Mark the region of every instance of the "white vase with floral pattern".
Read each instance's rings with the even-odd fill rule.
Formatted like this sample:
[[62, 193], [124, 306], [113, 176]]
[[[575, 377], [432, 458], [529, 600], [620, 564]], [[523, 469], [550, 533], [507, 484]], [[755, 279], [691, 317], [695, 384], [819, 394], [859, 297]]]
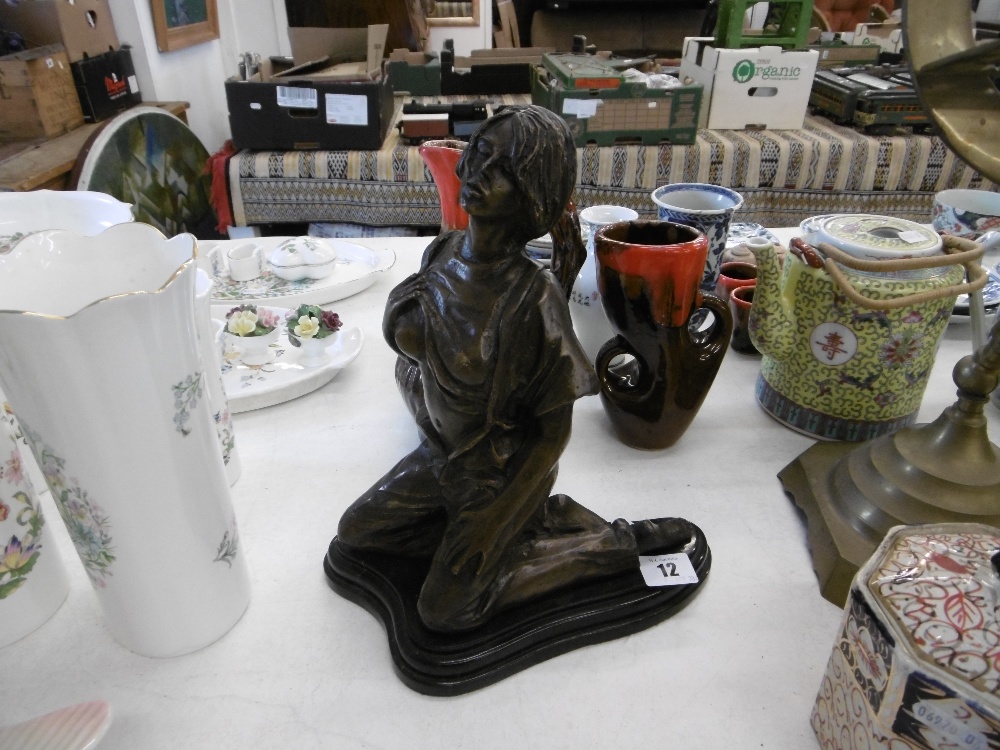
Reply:
[[587, 256], [575, 280], [569, 300], [569, 307], [574, 330], [591, 363], [595, 362], [601, 347], [615, 335], [607, 319], [599, 294], [595, 256], [595, 234], [601, 227], [622, 221], [632, 221], [638, 218], [637, 212], [625, 207], [609, 205], [587, 207], [580, 212], [581, 231], [587, 248]]
[[211, 277], [203, 270], [199, 269], [196, 275], [196, 310], [199, 342], [203, 360], [206, 365], [206, 385], [208, 392], [208, 398], [216, 428], [228, 479], [231, 486], [235, 484], [241, 473], [241, 464], [236, 446], [235, 431], [222, 377], [222, 355], [216, 341], [216, 332], [211, 313], [211, 296], [213, 285]]
[[94, 238], [63, 231], [45, 231], [27, 236], [0, 260], [0, 379], [98, 597], [111, 635], [133, 651], [150, 656], [170, 656], [192, 652], [218, 639], [240, 619], [250, 600], [249, 577], [237, 530], [223, 458], [209, 399], [196, 315], [196, 241], [186, 233], [168, 240], [147, 224], [115, 225]]
[[17, 241], [33, 232], [51, 229], [64, 229], [87, 235], [97, 234], [110, 226], [133, 221], [130, 204], [119, 201], [107, 194], [94, 191], [74, 191], [35, 190], [24, 192], [0, 192], [0, 255], [9, 252]]
[[46, 622], [60, 607], [68, 592], [68, 580], [50, 527], [46, 525], [36, 490], [29, 476], [25, 459], [29, 450], [4, 394], [0, 392], [0, 508], [0, 648], [24, 637]]

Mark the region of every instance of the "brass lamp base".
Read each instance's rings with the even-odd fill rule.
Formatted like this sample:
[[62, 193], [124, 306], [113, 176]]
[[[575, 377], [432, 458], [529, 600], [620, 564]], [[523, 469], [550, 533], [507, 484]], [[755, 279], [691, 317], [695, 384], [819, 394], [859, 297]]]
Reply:
[[[1000, 325], [996, 323], [986, 344], [960, 361], [953, 372], [959, 399], [932, 423], [904, 429], [861, 445], [838, 443], [816, 444], [778, 473], [784, 487], [806, 514], [813, 561], [824, 598], [843, 606], [854, 574], [871, 555], [891, 526], [944, 521], [979, 522], [1000, 526], [1000, 450], [988, 440], [983, 407], [1000, 380]], [[992, 180], [1000, 179], [1000, 118], [1000, 95], [994, 83], [1000, 43], [976, 44], [971, 27], [972, 0], [942, 4], [936, 0], [909, 0], [903, 6], [904, 45], [922, 103], [938, 127], [942, 138], [957, 155]]]
[[1000, 527], [1000, 449], [989, 441], [983, 409], [1000, 378], [1000, 322], [993, 329], [989, 341], [974, 354], [961, 359], [954, 369], [954, 378], [960, 398], [931, 423], [910, 427], [859, 445], [847, 443], [819, 443], [806, 451], [777, 474], [785, 489], [806, 515], [813, 564], [824, 598], [843, 607], [855, 572], [874, 552], [890, 528], [897, 525], [949, 522], [982, 523]]

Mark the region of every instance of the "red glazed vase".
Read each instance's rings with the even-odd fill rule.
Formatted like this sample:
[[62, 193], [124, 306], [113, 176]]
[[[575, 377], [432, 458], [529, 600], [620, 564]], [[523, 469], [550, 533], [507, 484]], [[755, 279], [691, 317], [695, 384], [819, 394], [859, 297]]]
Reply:
[[441, 212], [441, 232], [467, 229], [469, 217], [459, 202], [460, 181], [455, 171], [466, 144], [456, 140], [434, 140], [425, 142], [419, 146], [418, 151], [431, 174], [438, 189]]
[[[595, 244], [599, 290], [610, 325], [616, 336], [602, 347], [596, 362], [602, 402], [619, 437], [629, 446], [645, 449], [667, 448], [681, 437], [694, 418], [712, 384], [726, 352], [732, 332], [732, 318], [728, 305], [713, 295], [699, 293], [708, 251], [707, 236], [692, 228], [666, 221], [632, 221], [606, 226], [597, 231]], [[702, 307], [715, 315], [711, 329], [693, 334], [688, 324], [693, 312]], [[620, 355], [627, 355], [625, 364], [612, 364]]]

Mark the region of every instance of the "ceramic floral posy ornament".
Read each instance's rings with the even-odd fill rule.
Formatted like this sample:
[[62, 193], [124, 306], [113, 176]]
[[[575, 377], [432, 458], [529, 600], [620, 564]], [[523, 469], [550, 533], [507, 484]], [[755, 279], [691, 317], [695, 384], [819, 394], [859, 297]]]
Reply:
[[235, 345], [240, 351], [240, 358], [244, 364], [252, 366], [265, 364], [272, 359], [270, 346], [276, 343], [280, 335], [281, 317], [274, 311], [267, 308], [250, 305], [241, 305], [231, 309], [226, 316], [226, 331], [230, 344]]
[[281, 321], [277, 313], [267, 308], [259, 308], [253, 305], [243, 305], [232, 308], [226, 315], [227, 322], [226, 331], [232, 335], [242, 337], [261, 337], [266, 336], [276, 329]]
[[319, 306], [303, 304], [286, 314], [288, 336], [293, 345], [300, 346], [303, 339], [324, 339], [335, 334], [342, 326], [338, 313], [322, 310]]
[[319, 366], [327, 361], [326, 349], [333, 341], [333, 337], [343, 325], [337, 313], [326, 311], [315, 305], [302, 304], [297, 308], [288, 312], [286, 316], [286, 329], [289, 341], [293, 346], [301, 348], [299, 363], [306, 367]]

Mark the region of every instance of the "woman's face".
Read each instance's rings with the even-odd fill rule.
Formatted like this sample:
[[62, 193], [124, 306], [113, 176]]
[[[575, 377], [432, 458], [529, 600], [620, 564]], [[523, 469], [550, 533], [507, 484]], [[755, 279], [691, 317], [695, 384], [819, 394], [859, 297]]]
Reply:
[[465, 178], [460, 189], [460, 203], [469, 215], [481, 218], [508, 217], [522, 211], [523, 202], [520, 190], [513, 177], [503, 165], [501, 144], [507, 140], [511, 125], [510, 120], [503, 120], [479, 138], [465, 157]]

